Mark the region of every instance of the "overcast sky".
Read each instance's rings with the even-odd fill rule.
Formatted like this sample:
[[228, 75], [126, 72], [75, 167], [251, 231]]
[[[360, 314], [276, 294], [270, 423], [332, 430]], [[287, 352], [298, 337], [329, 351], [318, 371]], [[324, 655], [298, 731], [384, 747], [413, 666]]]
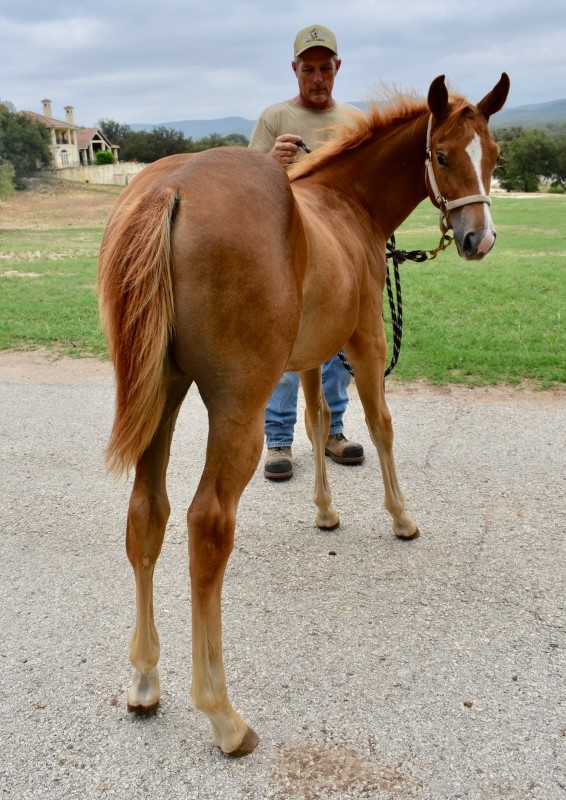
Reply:
[[382, 81], [397, 88], [426, 94], [430, 81], [443, 72], [453, 87], [476, 102], [497, 82], [503, 70], [511, 76], [510, 107], [566, 98], [566, 0], [339, 0], [327, 0], [323, 3], [262, 0], [137, 0], [129, 4], [120, 0], [0, 0], [0, 100], [12, 102], [17, 110], [42, 111], [41, 99], [51, 99], [53, 118], [65, 119], [64, 106], [73, 105], [76, 124], [89, 127], [106, 118], [123, 124], [152, 123], [237, 116], [254, 119], [265, 106], [296, 95], [296, 82], [290, 66], [294, 36], [305, 25], [322, 24], [334, 30], [343, 62], [333, 95], [343, 101], [361, 101]]

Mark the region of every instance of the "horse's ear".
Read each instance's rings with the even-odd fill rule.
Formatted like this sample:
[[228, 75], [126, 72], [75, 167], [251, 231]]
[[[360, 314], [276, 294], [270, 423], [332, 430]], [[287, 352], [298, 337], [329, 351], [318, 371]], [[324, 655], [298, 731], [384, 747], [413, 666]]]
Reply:
[[445, 75], [439, 76], [431, 83], [428, 94], [428, 106], [434, 117], [441, 120], [448, 112], [448, 91], [445, 82]]
[[496, 86], [476, 105], [487, 121], [488, 119], [502, 108], [507, 98], [510, 86], [510, 80], [508, 75], [504, 72]]

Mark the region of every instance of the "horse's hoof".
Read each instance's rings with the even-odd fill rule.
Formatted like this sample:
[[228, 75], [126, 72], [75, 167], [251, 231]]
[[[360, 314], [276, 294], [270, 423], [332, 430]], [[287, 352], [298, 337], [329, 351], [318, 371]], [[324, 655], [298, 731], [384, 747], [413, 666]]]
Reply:
[[408, 540], [409, 540], [419, 537], [419, 530], [413, 518], [409, 514], [402, 510], [401, 513], [393, 515], [393, 523], [392, 527], [394, 535], [398, 538]]
[[322, 524], [317, 521], [317, 527], [321, 530], [331, 531], [334, 530], [338, 529], [340, 526], [340, 522], [339, 520], [334, 524]]
[[133, 705], [127, 702], [127, 708], [128, 712], [133, 713], [139, 716], [152, 716], [156, 715], [160, 704], [158, 699], [154, 704], [149, 706], [137, 705]]
[[323, 514], [319, 512], [316, 517], [316, 524], [319, 529], [324, 530], [336, 530], [340, 525], [340, 519], [338, 514], [335, 509], [331, 507]]
[[394, 532], [396, 537], [402, 540], [409, 541], [417, 538], [421, 535], [418, 527], [412, 532], [406, 533], [398, 532]]
[[137, 668], [134, 669], [131, 684], [127, 691], [127, 705], [128, 711], [148, 715], [155, 714], [159, 705], [160, 697], [160, 685], [158, 669], [155, 666], [149, 672], [145, 673], [140, 672]]
[[238, 758], [248, 755], [254, 750], [259, 741], [259, 736], [253, 729], [248, 726], [242, 741], [237, 749], [225, 754], [228, 756]]

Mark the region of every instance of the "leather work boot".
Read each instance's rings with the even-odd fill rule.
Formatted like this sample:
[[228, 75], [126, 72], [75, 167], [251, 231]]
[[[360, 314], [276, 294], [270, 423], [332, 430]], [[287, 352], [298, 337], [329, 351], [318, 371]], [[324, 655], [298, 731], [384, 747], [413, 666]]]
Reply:
[[277, 481], [288, 480], [293, 476], [292, 454], [291, 447], [277, 447], [268, 449], [267, 455], [264, 466], [264, 474], [266, 478]]
[[362, 444], [350, 441], [341, 433], [328, 437], [324, 453], [337, 463], [345, 465], [357, 465], [362, 463], [365, 457]]

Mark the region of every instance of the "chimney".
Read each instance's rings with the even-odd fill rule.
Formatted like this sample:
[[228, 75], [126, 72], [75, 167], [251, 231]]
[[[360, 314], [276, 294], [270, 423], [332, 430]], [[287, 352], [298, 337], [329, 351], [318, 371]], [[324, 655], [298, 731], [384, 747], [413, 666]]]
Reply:
[[51, 100], [47, 99], [45, 99], [40, 102], [42, 102], [43, 110], [43, 115], [47, 117], [52, 118]]
[[72, 106], [66, 106], [64, 110], [65, 110], [66, 118], [66, 122], [70, 125], [74, 126], [75, 125], [74, 118], [74, 110]]

